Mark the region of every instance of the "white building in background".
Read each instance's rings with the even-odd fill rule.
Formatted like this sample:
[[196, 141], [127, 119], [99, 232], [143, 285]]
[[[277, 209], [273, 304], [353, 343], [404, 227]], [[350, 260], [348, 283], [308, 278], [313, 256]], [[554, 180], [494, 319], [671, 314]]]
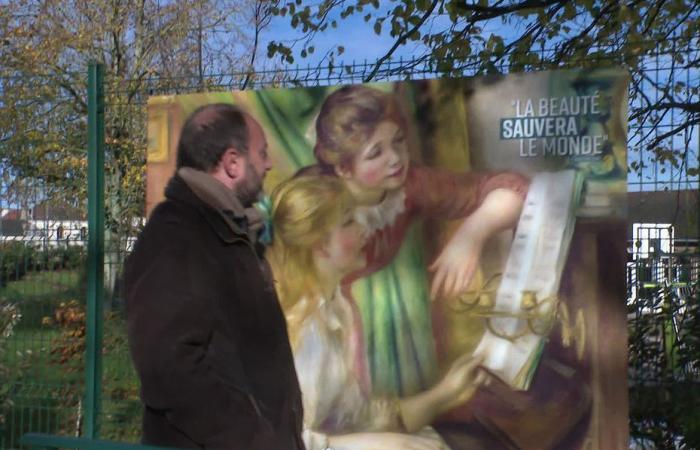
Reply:
[[633, 223], [633, 239], [632, 256], [633, 260], [642, 259], [670, 254], [674, 252], [674, 228], [672, 224], [668, 223]]
[[628, 304], [634, 304], [638, 298], [652, 297], [660, 288], [673, 289], [681, 299], [693, 294], [700, 279], [700, 253], [698, 253], [698, 210], [700, 192], [693, 190], [673, 191], [631, 192], [628, 197], [629, 210], [628, 229], [628, 259], [627, 268]]
[[51, 206], [48, 201], [26, 209], [2, 209], [0, 219], [0, 241], [19, 241], [31, 244], [38, 247], [53, 247], [61, 245], [85, 245], [87, 241], [87, 221], [85, 215], [80, 209], [68, 206]]
[[[24, 209], [0, 209], [0, 242], [15, 241], [24, 242], [34, 246], [44, 248], [64, 245], [77, 246], [87, 246], [88, 225], [86, 215], [80, 209], [71, 207], [58, 207], [45, 204], [40, 204], [32, 208]], [[130, 236], [119, 245], [120, 251], [131, 251], [136, 240], [136, 236]], [[132, 225], [134, 229], [140, 229], [145, 223], [145, 218], [134, 218]]]

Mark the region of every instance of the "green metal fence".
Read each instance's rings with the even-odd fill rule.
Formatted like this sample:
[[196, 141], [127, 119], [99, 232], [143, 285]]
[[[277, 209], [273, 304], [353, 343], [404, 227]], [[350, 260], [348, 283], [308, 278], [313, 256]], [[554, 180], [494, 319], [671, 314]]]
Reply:
[[[91, 66], [88, 73], [0, 79], [0, 113], [13, 113], [18, 125], [0, 145], [0, 208], [3, 212], [0, 228], [0, 299], [4, 320], [14, 325], [0, 340], [0, 375], [0, 413], [6, 417], [0, 433], [0, 448], [21, 448], [20, 439], [28, 431], [137, 443], [141, 426], [138, 385], [128, 354], [119, 278], [122, 265], [143, 222], [143, 183], [146, 149], [146, 99], [151, 95], [223, 90], [277, 86], [305, 86], [362, 82], [374, 67], [366, 63], [328, 68], [296, 68], [252, 74], [213, 74], [200, 78], [122, 80], [103, 75], [99, 66]], [[698, 69], [690, 63], [680, 64], [676, 60], [698, 61], [698, 40], [684, 48], [664, 44], [632, 63], [623, 55], [569, 62], [569, 67], [609, 64], [628, 64], [634, 81], [630, 90], [630, 187], [643, 200], [664, 189], [690, 193], [690, 213], [674, 215], [674, 226], [688, 230], [681, 246], [659, 247], [655, 252], [635, 253], [642, 243], [664, 239], [630, 233], [629, 296], [631, 429], [637, 448], [672, 448], [683, 441], [697, 442], [700, 426], [684, 417], [673, 404], [698, 399], [698, 353], [692, 330], [698, 330], [698, 271], [697, 174], [688, 168], [698, 167], [698, 112], [670, 108], [667, 114], [655, 114], [647, 105], [662, 102], [665, 87], [680, 82], [689, 88], [681, 93], [689, 103], [698, 105]], [[428, 64], [408, 61], [386, 61], [376, 73], [375, 81], [477, 74], [487, 69], [478, 58], [466, 62], [460, 72], [443, 73]], [[667, 144], [670, 154], [660, 158], [647, 149], [659, 138], [658, 145]], [[631, 216], [641, 215], [644, 204], [631, 204]], [[35, 98], [26, 101], [26, 91], [36, 92]]]
[[[39, 148], [41, 139], [67, 131], [70, 125], [57, 123], [50, 120], [69, 111], [67, 96], [51, 87], [56, 80], [49, 77], [37, 77], [30, 80], [15, 78], [2, 78], [2, 114], [17, 121], [10, 135], [4, 129], [0, 170], [0, 207], [3, 213], [0, 234], [0, 302], [6, 312], [3, 321], [14, 323], [13, 329], [4, 333], [1, 345], [0, 365], [4, 365], [0, 412], [5, 418], [0, 435], [2, 448], [16, 448], [21, 434], [33, 430], [44, 430], [74, 436], [82, 426], [84, 415], [83, 387], [84, 331], [77, 307], [85, 304], [85, 284], [87, 224], [83, 202], [73, 200], [76, 192], [66, 185], [60, 187], [52, 184], [50, 176], [59, 163], [47, 148]], [[34, 98], [24, 99], [21, 91], [35, 92]]]

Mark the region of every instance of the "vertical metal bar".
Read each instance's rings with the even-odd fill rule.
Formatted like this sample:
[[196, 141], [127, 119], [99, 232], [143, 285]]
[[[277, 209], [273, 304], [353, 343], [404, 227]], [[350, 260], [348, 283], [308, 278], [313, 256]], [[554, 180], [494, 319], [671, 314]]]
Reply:
[[39, 397], [35, 396], [29, 400], [27, 407], [28, 426], [27, 430], [34, 430], [34, 415], [36, 411], [36, 405], [32, 404], [37, 401], [38, 401]]
[[87, 316], [86, 327], [85, 406], [85, 421], [84, 436], [93, 439], [98, 436], [98, 417], [100, 409], [101, 379], [102, 316], [104, 273], [104, 105], [103, 68], [101, 64], [91, 63], [88, 70], [88, 268]]
[[[27, 407], [26, 409], [26, 404], [22, 403], [21, 408], [19, 409], [20, 421], [20, 429], [19, 427], [20, 432], [18, 433], [15, 432], [15, 429], [13, 429], [13, 433], [15, 436], [13, 440], [18, 443], [19, 437], [20, 435], [21, 437], [21, 432], [26, 429], [24, 422], [26, 422], [24, 420], [26, 413]], [[22, 402], [26, 402], [26, 399], [22, 399]]]

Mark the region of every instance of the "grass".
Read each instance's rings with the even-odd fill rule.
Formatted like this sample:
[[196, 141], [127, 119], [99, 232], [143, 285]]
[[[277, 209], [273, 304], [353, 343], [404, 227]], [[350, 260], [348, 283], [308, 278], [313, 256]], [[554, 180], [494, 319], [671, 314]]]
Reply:
[[[67, 343], [58, 325], [42, 324], [44, 317], [52, 317], [60, 303], [74, 299], [84, 304], [84, 290], [79, 270], [63, 270], [28, 273], [22, 280], [10, 282], [6, 287], [0, 289], [0, 299], [10, 301], [19, 307], [22, 317], [12, 336], [5, 344], [6, 351], [0, 357], [0, 363], [10, 367], [10, 379], [1, 381], [11, 385], [14, 405], [4, 412], [8, 420], [0, 439], [4, 445], [17, 445], [17, 438], [27, 431], [37, 431], [68, 434], [74, 433], [79, 401], [84, 391], [84, 356], [76, 353], [67, 363], [59, 364], [56, 355], [51, 353], [60, 342]], [[104, 330], [102, 360], [103, 372], [101, 435], [107, 439], [135, 442], [139, 440], [141, 425], [141, 408], [138, 398], [138, 381], [132, 366], [127, 343], [125, 321], [119, 313], [106, 313], [103, 325]]]
[[34, 297], [59, 296], [66, 293], [73, 293], [78, 294], [81, 290], [79, 285], [80, 279], [80, 274], [78, 270], [63, 270], [59, 271], [50, 271], [34, 272], [28, 273], [22, 280], [9, 282], [7, 286], [0, 289], [0, 297], [4, 297], [9, 300], [22, 300]]
[[17, 326], [17, 330], [26, 329], [41, 329], [43, 318], [52, 316], [57, 306], [62, 302], [73, 299], [83, 303], [85, 289], [84, 289], [80, 270], [61, 270], [56, 271], [30, 272], [20, 281], [12, 281], [5, 287], [0, 289], [0, 299], [16, 304], [20, 311], [22, 318]]
[[2, 438], [10, 448], [17, 445], [18, 438], [28, 431], [63, 432], [69, 431], [74, 422], [75, 408], [81, 391], [82, 375], [81, 371], [69, 371], [54, 362], [55, 358], [51, 351], [55, 341], [62, 333], [54, 327], [17, 328], [11, 338], [7, 341], [1, 363], [6, 365], [10, 368], [8, 384], [12, 387], [10, 397], [13, 404], [4, 411], [7, 421]]
[[[61, 338], [61, 332], [56, 326], [45, 326], [39, 329], [18, 329], [10, 341], [4, 358], [11, 369], [11, 383], [14, 387], [12, 396], [15, 404], [5, 413], [9, 421], [4, 437], [6, 442], [15, 443], [22, 434], [29, 431], [38, 431], [62, 434], [74, 434], [78, 411], [78, 403], [84, 392], [84, 357], [76, 354], [67, 364], [58, 364], [51, 350]], [[141, 423], [141, 407], [138, 395], [138, 381], [131, 363], [126, 336], [125, 321], [118, 314], [109, 314], [104, 323], [104, 343], [102, 355], [102, 413], [100, 417], [101, 438], [125, 442], [136, 442], [140, 439]]]
[[6, 344], [6, 351], [3, 357], [3, 361], [9, 368], [15, 368], [29, 378], [33, 378], [50, 376], [52, 378], [56, 377], [55, 371], [50, 369], [48, 365], [51, 347], [51, 342], [61, 333], [56, 329], [46, 327], [45, 329], [17, 329], [12, 337]]
[[11, 378], [19, 378], [21, 373], [20, 383], [28, 385], [35, 384], [34, 380], [41, 380], [41, 384], [62, 385], [67, 381], [65, 375], [50, 365], [51, 342], [58, 337], [60, 330], [42, 325], [43, 318], [52, 316], [56, 307], [60, 302], [76, 296], [80, 290], [78, 285], [80, 277], [78, 270], [62, 271], [33, 272], [26, 275], [22, 280], [10, 282], [6, 287], [0, 289], [0, 298], [16, 304], [22, 317], [12, 336], [5, 344], [6, 350], [2, 356], [3, 361], [11, 370]]

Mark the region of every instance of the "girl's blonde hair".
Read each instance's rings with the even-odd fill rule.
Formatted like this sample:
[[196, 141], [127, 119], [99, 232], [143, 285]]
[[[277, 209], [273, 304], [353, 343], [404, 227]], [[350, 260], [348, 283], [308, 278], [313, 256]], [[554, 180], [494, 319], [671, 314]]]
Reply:
[[282, 183], [272, 192], [272, 211], [271, 215], [274, 233], [273, 243], [268, 252], [268, 258], [272, 267], [281, 304], [287, 318], [290, 337], [293, 344], [299, 327], [306, 317], [315, 309], [321, 296], [318, 271], [314, 263], [312, 254], [314, 247], [327, 238], [334, 227], [340, 223], [345, 213], [353, 207], [352, 197], [339, 178], [320, 175], [295, 177]]
[[405, 120], [399, 110], [398, 104], [395, 96], [376, 89], [361, 85], [353, 85], [344, 87], [334, 92], [325, 99], [316, 122], [316, 142], [314, 153], [319, 163], [322, 173], [333, 173], [333, 167], [351, 168], [352, 160], [375, 131], [379, 123], [386, 120], [392, 121], [405, 128]]

